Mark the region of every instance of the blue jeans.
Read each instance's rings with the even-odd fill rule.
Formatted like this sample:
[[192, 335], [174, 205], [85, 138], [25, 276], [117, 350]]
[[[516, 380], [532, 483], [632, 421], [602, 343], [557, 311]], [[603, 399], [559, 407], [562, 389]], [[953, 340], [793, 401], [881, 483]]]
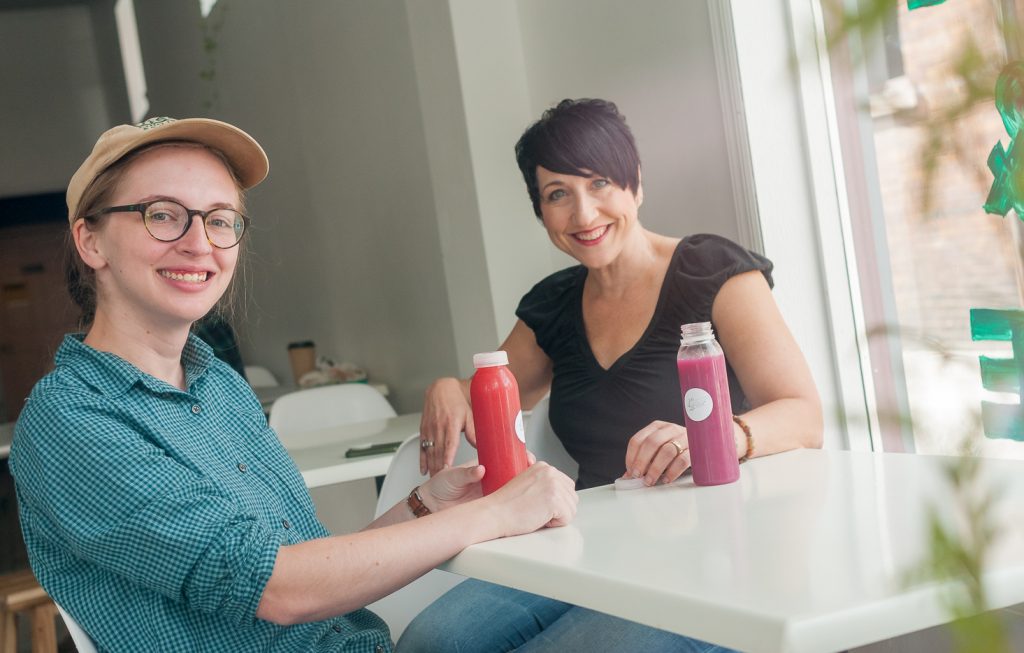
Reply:
[[536, 653], [540, 651], [595, 653], [627, 652], [730, 653], [727, 649], [566, 603], [505, 587], [468, 578], [421, 612], [409, 625], [397, 643], [395, 653], [495, 653], [499, 652]]

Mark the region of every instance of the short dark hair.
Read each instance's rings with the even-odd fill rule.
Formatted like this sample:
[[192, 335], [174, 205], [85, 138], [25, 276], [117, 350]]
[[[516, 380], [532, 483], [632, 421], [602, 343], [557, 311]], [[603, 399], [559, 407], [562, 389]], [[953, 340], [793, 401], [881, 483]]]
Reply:
[[640, 161], [632, 132], [614, 103], [600, 99], [564, 99], [554, 107], [546, 110], [540, 119], [528, 127], [515, 145], [516, 160], [524, 178], [536, 217], [541, 218], [540, 195], [537, 179], [537, 166], [541, 166], [553, 172], [580, 176], [599, 175], [608, 178], [621, 188], [630, 190], [634, 195], [638, 192]]

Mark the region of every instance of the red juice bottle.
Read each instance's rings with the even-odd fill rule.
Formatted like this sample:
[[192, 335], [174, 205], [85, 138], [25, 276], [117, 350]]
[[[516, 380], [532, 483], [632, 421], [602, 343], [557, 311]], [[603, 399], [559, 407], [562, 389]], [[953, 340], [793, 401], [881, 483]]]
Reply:
[[734, 433], [730, 396], [724, 354], [714, 336], [710, 322], [681, 325], [682, 340], [677, 359], [677, 365], [694, 483], [698, 485], [716, 485], [734, 482], [739, 478], [739, 465]]
[[471, 381], [471, 402], [479, 461], [485, 468], [485, 474], [481, 482], [483, 494], [487, 495], [495, 491], [528, 467], [524, 427], [518, 385], [508, 366], [507, 352], [502, 351], [474, 354], [473, 361], [476, 370]]

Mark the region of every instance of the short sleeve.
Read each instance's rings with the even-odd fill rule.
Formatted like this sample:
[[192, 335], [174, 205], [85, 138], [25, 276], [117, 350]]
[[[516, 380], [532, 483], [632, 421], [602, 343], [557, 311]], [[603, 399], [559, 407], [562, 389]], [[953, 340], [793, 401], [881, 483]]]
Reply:
[[697, 234], [683, 238], [676, 252], [677, 261], [673, 271], [674, 280], [679, 292], [694, 313], [709, 319], [713, 302], [721, 288], [730, 278], [739, 274], [756, 270], [762, 273], [769, 287], [773, 287], [773, 264], [768, 258], [746, 249], [726, 238], [710, 234]]
[[579, 303], [579, 293], [587, 271], [581, 266], [573, 266], [550, 275], [535, 285], [521, 300], [516, 311], [516, 316], [533, 331], [538, 345], [552, 358], [552, 348], [570, 336], [573, 328], [572, 311]]

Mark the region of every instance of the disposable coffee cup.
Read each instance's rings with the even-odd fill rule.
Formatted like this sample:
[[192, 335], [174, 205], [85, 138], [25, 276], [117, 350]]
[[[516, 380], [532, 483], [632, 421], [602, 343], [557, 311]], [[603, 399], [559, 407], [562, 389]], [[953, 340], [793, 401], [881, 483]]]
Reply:
[[314, 341], [308, 341], [289, 342], [288, 349], [289, 358], [295, 382], [297, 386], [300, 378], [305, 374], [315, 369], [316, 354]]

